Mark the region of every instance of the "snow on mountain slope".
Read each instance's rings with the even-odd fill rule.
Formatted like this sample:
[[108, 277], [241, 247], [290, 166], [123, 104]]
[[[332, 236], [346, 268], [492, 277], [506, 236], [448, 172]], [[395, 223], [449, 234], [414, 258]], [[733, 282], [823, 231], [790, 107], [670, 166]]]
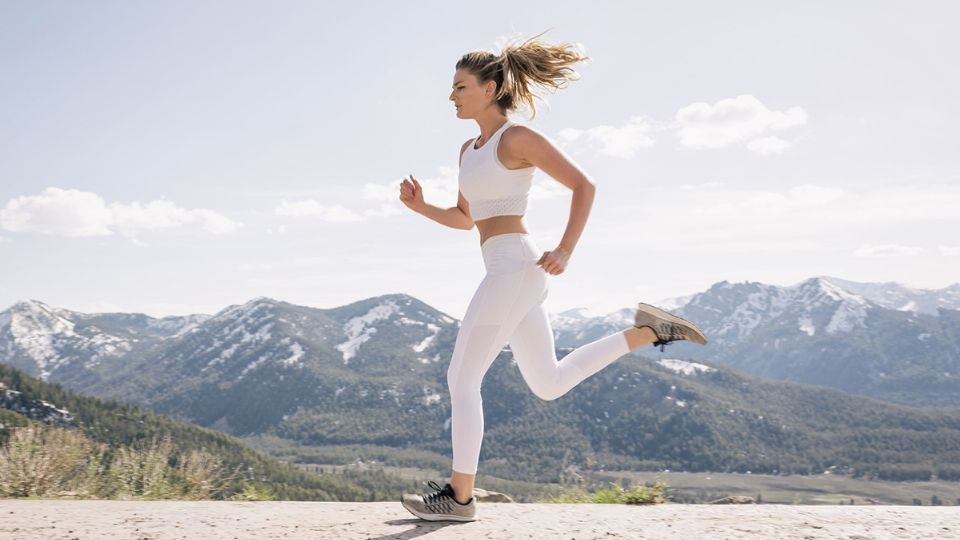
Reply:
[[53, 371], [74, 362], [80, 362], [88, 368], [97, 364], [103, 356], [122, 356], [132, 349], [132, 341], [103, 331], [95, 326], [86, 325], [79, 329], [77, 322], [80, 314], [64, 309], [52, 307], [35, 300], [26, 300], [18, 302], [0, 314], [0, 341], [4, 357], [9, 361], [21, 356], [34, 362], [42, 380], [47, 380]]
[[571, 347], [600, 338], [613, 332], [632, 326], [636, 309], [629, 307], [606, 314], [594, 314], [585, 308], [577, 308], [564, 311], [557, 314], [548, 314], [558, 347]]
[[348, 339], [335, 347], [343, 353], [343, 361], [346, 365], [357, 353], [358, 348], [372, 336], [377, 330], [374, 323], [387, 319], [392, 315], [400, 312], [400, 308], [393, 300], [387, 300], [371, 308], [363, 315], [351, 318], [342, 326]]
[[821, 331], [830, 334], [850, 332], [858, 328], [864, 328], [867, 315], [871, 307], [880, 307], [859, 295], [851, 293], [822, 278], [812, 278], [787, 287], [754, 282], [732, 283], [725, 281], [715, 284], [707, 291], [696, 295], [676, 312], [682, 316], [697, 323], [716, 345], [727, 345], [741, 341], [752, 335], [757, 328], [780, 318], [789, 318], [796, 331], [812, 336]]
[[716, 371], [716, 368], [711, 367], [704, 364], [678, 359], [668, 358], [664, 358], [657, 361], [657, 363], [680, 374], [689, 375], [699, 372], [706, 372]]
[[956, 284], [940, 289], [926, 289], [912, 288], [896, 282], [872, 283], [861, 283], [828, 276], [823, 276], [819, 278], [845, 290], [863, 297], [885, 308], [906, 311], [936, 315], [938, 308], [960, 310], [960, 284]]

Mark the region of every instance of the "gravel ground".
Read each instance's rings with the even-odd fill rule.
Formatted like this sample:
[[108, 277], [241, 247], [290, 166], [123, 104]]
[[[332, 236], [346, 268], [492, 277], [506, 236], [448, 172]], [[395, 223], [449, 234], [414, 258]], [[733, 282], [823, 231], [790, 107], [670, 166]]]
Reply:
[[953, 506], [859, 506], [751, 504], [715, 505], [657, 504], [653, 505], [479, 503], [478, 521], [466, 523], [424, 521], [408, 513], [398, 502], [374, 502], [370, 503], [271, 501], [266, 502], [33, 500], [0, 499], [0, 539], [197, 539], [204, 540], [231, 539], [412, 539], [427, 535], [431, 540], [450, 539], [631, 539], [662, 539], [707, 540], [733, 538], [832, 539], [860, 540], [893, 538], [960, 539], [960, 509]]

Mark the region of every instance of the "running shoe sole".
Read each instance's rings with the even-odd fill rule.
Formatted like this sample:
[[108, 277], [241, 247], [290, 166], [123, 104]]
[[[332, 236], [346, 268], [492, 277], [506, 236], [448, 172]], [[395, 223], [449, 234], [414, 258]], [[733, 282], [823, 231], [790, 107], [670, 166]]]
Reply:
[[410, 512], [414, 515], [422, 519], [432, 521], [451, 521], [466, 522], [475, 521], [478, 519], [476, 515], [472, 516], [460, 516], [453, 514], [439, 514], [425, 513], [418, 510], [407, 505], [405, 500], [401, 499], [401, 504]]
[[408, 506], [401, 500], [400, 502], [407, 511], [421, 519], [424, 519], [428, 521], [477, 521], [477, 516], [470, 517], [464, 516], [460, 516], [453, 514], [428, 514], [424, 512], [420, 512]]
[[654, 306], [640, 302], [638, 305], [634, 326], [638, 327], [642, 327], [646, 326], [651, 328], [661, 341], [665, 341], [660, 338], [655, 327], [657, 320], [664, 321], [678, 326], [683, 330], [682, 335], [689, 341], [702, 345], [707, 344], [707, 339], [703, 332], [693, 323], [684, 319], [671, 314]]

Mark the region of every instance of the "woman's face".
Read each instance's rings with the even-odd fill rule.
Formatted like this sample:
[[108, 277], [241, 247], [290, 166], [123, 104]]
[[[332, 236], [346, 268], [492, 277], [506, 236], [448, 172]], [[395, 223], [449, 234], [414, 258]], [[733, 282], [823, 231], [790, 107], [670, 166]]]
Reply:
[[489, 80], [485, 85], [481, 85], [477, 77], [465, 68], [460, 68], [455, 72], [452, 92], [449, 99], [454, 102], [458, 118], [474, 118], [483, 110], [494, 102], [492, 98], [496, 83]]

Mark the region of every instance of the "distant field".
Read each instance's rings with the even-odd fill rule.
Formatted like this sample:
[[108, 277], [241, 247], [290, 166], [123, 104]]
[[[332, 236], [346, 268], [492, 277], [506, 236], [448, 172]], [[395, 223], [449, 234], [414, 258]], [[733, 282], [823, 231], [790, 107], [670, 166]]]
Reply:
[[594, 474], [594, 478], [615, 481], [621, 478], [634, 482], [644, 482], [659, 477], [671, 487], [666, 492], [678, 502], [700, 502], [704, 497], [708, 500], [729, 495], [761, 496], [764, 503], [792, 504], [850, 504], [851, 499], [857, 504], [893, 504], [912, 505], [914, 498], [919, 499], [923, 505], [931, 505], [931, 498], [935, 495], [941, 500], [943, 505], [960, 505], [960, 482], [937, 481], [919, 482], [896, 482], [863, 480], [832, 474], [809, 476], [792, 475], [784, 476], [760, 474], [663, 472], [604, 471]]
[[[834, 475], [802, 476], [781, 476], [760, 474], [607, 471], [593, 473], [590, 479], [594, 486], [605, 485], [608, 481], [623, 485], [650, 482], [660, 479], [667, 484], [666, 494], [676, 503], [701, 503], [731, 495], [746, 495], [765, 503], [814, 505], [819, 504], [854, 504], [858, 505], [883, 504], [912, 505], [917, 498], [923, 506], [930, 506], [934, 494], [942, 501], [942, 505], [951, 506], [960, 504], [960, 483], [943, 481], [919, 482], [894, 482], [861, 480]], [[481, 473], [477, 477], [476, 487], [507, 493], [519, 502], [528, 502], [560, 490], [558, 485], [516, 481], [485, 475]], [[306, 469], [330, 472], [343, 469], [377, 469], [406, 478], [423, 481], [445, 477], [447, 471], [430, 470], [413, 467], [390, 467], [373, 463], [345, 465], [300, 465]]]
[[[481, 472], [477, 477], [475, 487], [507, 494], [516, 502], [534, 502], [561, 492], [561, 487], [556, 484], [545, 484], [512, 480], [486, 475]], [[396, 475], [402, 478], [417, 481], [425, 484], [428, 480], [433, 480], [442, 484], [449, 479], [450, 471], [410, 467], [385, 466], [378, 463], [364, 463], [343, 465], [333, 464], [297, 464], [300, 468], [311, 471], [328, 473], [341, 471], [345, 469], [354, 470], [382, 470], [386, 473]]]
[[[667, 484], [666, 495], [677, 503], [702, 503], [729, 495], [744, 495], [760, 499], [764, 503], [817, 505], [822, 504], [850, 504], [852, 499], [855, 505], [885, 504], [912, 505], [917, 498], [922, 506], [931, 506], [934, 495], [946, 506], [960, 505], [960, 482], [938, 481], [914, 482], [897, 482], [855, 479], [835, 474], [823, 474], [812, 476], [727, 473], [705, 473], [603, 470], [590, 472], [579, 471], [591, 490], [603, 487], [609, 482], [622, 484], [652, 483], [658, 478]], [[364, 446], [361, 451], [351, 445], [322, 447], [294, 446], [279, 439], [248, 438], [246, 442], [281, 459], [285, 459], [307, 470], [330, 472], [344, 470], [381, 470], [402, 478], [423, 482], [448, 478], [450, 471], [443, 466], [400, 466], [383, 464], [384, 460], [403, 459], [407, 462], [449, 464], [449, 457], [428, 452]], [[560, 485], [518, 481], [485, 474], [481, 468], [476, 481], [477, 487], [508, 494], [518, 502], [534, 502], [564, 489]], [[359, 454], [378, 456], [363, 462], [344, 463], [345, 457]], [[324, 457], [340, 457], [340, 463], [322, 463]], [[303, 464], [300, 457], [307, 457], [313, 463]]]

